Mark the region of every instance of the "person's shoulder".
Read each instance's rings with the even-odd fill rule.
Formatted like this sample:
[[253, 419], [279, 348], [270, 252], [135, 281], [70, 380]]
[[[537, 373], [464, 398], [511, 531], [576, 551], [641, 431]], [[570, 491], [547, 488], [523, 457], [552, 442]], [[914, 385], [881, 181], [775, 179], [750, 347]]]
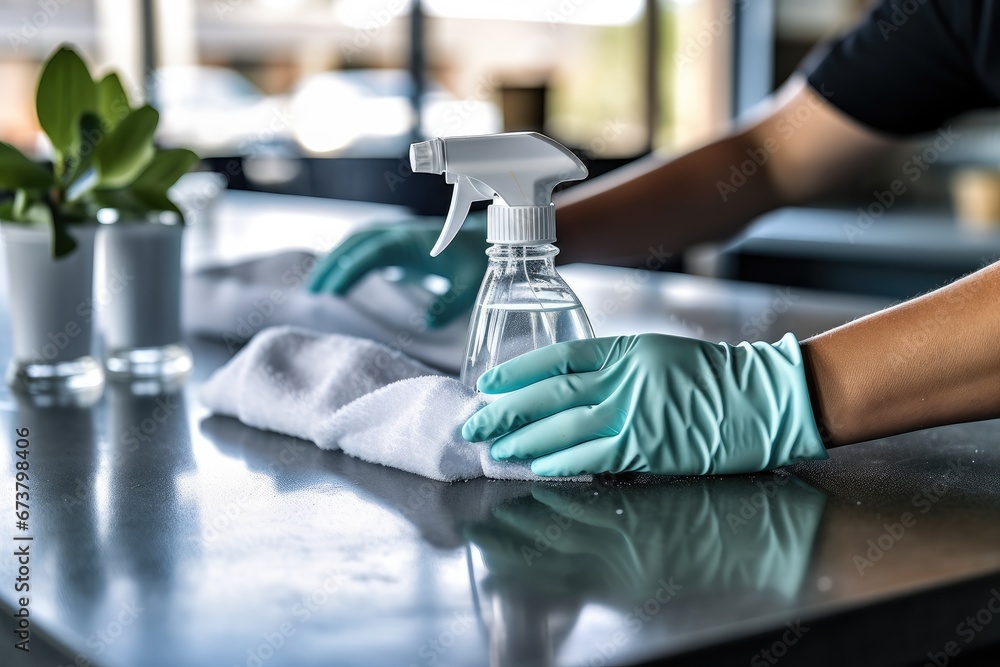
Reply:
[[997, 34], [997, 30], [1000, 26], [1000, 1], [996, 0], [908, 0], [933, 8], [938, 14], [940, 18], [955, 35], [966, 43], [971, 45], [983, 40], [988, 39]]
[[992, 41], [1000, 29], [1000, 0], [878, 0], [872, 13], [873, 17], [877, 16], [881, 28], [888, 34], [906, 29], [908, 25], [938, 25], [943, 27], [957, 40], [972, 51], [983, 41]]
[[879, 0], [853, 28], [815, 52], [802, 66], [813, 89], [838, 91], [837, 97], [826, 96], [829, 102], [861, 123], [880, 132], [896, 135], [908, 135], [932, 130], [948, 119], [970, 110], [997, 106], [1000, 101], [1000, 40], [994, 38], [1000, 28], [1000, 0]]
[[967, 32], [974, 6], [982, 3], [965, 0], [879, 0], [872, 4], [869, 12], [861, 22], [860, 28], [875, 28], [886, 41], [895, 35], [914, 37], [922, 28], [945, 28], [956, 33], [956, 36], [969, 36]]
[[994, 104], [1000, 103], [1000, 0], [909, 0], [909, 2], [922, 2], [931, 7], [939, 14], [941, 20], [956, 41], [983, 88], [992, 97]]

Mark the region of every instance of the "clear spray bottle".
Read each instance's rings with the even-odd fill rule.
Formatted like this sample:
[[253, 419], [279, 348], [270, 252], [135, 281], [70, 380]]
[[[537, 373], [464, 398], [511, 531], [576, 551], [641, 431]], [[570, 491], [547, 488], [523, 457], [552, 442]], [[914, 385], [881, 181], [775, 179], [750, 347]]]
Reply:
[[585, 178], [588, 170], [578, 158], [558, 142], [536, 133], [508, 133], [482, 136], [438, 138], [410, 145], [410, 161], [413, 172], [445, 174], [447, 182], [455, 184], [450, 211], [431, 255], [436, 257], [448, 246], [464, 222], [474, 201], [492, 200], [487, 215], [488, 266], [473, 312], [461, 374], [461, 382], [474, 387], [481, 373], [528, 351], [554, 343], [594, 337], [591, 324], [577, 297], [555, 269], [555, 211], [551, 193], [558, 183]]

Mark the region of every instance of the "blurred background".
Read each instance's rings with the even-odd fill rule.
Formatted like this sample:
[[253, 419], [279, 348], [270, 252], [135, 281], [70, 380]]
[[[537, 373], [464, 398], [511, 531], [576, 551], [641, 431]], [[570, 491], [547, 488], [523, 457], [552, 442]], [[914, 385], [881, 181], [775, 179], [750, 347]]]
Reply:
[[[1, 0], [0, 5], [0, 75], [3, 81], [0, 139], [31, 150], [39, 133], [33, 110], [33, 88], [42, 60], [61, 42], [75, 43], [97, 69], [114, 67], [125, 73], [133, 95], [154, 102], [162, 112], [161, 143], [184, 143], [209, 156], [398, 157], [414, 136], [441, 136], [524, 129], [543, 131], [595, 158], [631, 158], [654, 149], [681, 150], [724, 129], [732, 115], [765, 95], [786, 77], [814, 43], [851, 22], [864, 4], [856, 0], [737, 2], [726, 0], [511, 0], [503, 2], [439, 0]], [[293, 170], [275, 170], [269, 180], [276, 184]], [[747, 43], [733, 44], [742, 29]]]
[[[62, 42], [75, 44], [98, 72], [111, 67], [123, 72], [132, 98], [148, 100], [161, 111], [158, 143], [193, 147], [205, 158], [203, 168], [223, 173], [230, 188], [403, 204], [422, 214], [442, 214], [447, 208], [450, 187], [439, 178], [410, 178], [405, 150], [415, 138], [521, 130], [542, 131], [579, 152], [595, 176], [654, 150], [673, 155], [714, 137], [784, 81], [815, 45], [845, 29], [866, 10], [862, 0], [239, 0], [0, 0], [0, 138], [25, 150], [45, 154], [33, 108], [34, 85], [43, 59]], [[898, 159], [878, 166], [824, 207], [843, 215], [805, 225], [770, 216], [737, 244], [693, 251], [671, 269], [736, 278], [904, 297], [977, 267], [1000, 253], [997, 242], [953, 234], [953, 187], [956, 168], [996, 169], [1000, 160], [1000, 134], [995, 113], [965, 120], [959, 144], [942, 154], [882, 224], [853, 237], [844, 225], [857, 225], [874, 192], [899, 175], [900, 164], [920, 143], [905, 147]], [[927, 240], [924, 247], [900, 255], [897, 240], [915, 237]], [[956, 250], [940, 253], [945, 233]]]

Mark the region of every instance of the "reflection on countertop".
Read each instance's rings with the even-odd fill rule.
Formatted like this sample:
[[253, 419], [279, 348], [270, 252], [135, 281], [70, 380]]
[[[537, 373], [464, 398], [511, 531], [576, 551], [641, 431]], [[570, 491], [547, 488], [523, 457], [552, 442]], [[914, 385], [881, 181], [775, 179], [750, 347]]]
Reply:
[[481, 556], [486, 576], [478, 583], [477, 609], [488, 628], [492, 665], [552, 664], [581, 609], [588, 603], [613, 609], [621, 624], [594, 637], [607, 649], [625, 645], [640, 633], [649, 637], [668, 636], [685, 627], [693, 605], [703, 611], [725, 602], [711, 613], [718, 622], [781, 609], [795, 598], [803, 581], [826, 497], [790, 475], [779, 473], [752, 480], [746, 477], [670, 480], [642, 478], [608, 487], [585, 485], [535, 485], [530, 495], [495, 508], [489, 521], [468, 526], [465, 532]]
[[[758, 476], [715, 478], [624, 477], [587, 484], [498, 482], [484, 479], [446, 485], [209, 415], [196, 396], [201, 383], [231, 355], [222, 342], [191, 338], [196, 367], [183, 386], [108, 385], [95, 405], [42, 404], [0, 391], [0, 487], [14, 488], [14, 427], [31, 430], [32, 623], [66, 653], [66, 664], [85, 660], [110, 667], [142, 665], [317, 665], [620, 664], [701, 651], [807, 620], [813, 630], [781, 664], [844, 662], [844, 647], [816, 630], [824, 618], [902, 597], [913, 611], [907, 643], [892, 656], [919, 655], [951, 638], [954, 627], [922, 595], [1000, 573], [1000, 460], [996, 421], [948, 427], [832, 450], [830, 459]], [[774, 287], [731, 284], [668, 274], [637, 275], [626, 268], [567, 266], [566, 277], [609, 334], [619, 328], [676, 331], [733, 340], [754, 317], [771, 322], [762, 337], [789, 329], [804, 336], [876, 308], [873, 302], [796, 290], [795, 307], [776, 312]], [[621, 284], [633, 286], [611, 317], [602, 306]], [[9, 580], [16, 567], [11, 550], [0, 551], [0, 577]], [[14, 607], [13, 588], [0, 585], [0, 607]], [[978, 646], [997, 639], [989, 628], [975, 637]], [[736, 656], [744, 665], [764, 644]], [[989, 585], [969, 599], [990, 598]]]

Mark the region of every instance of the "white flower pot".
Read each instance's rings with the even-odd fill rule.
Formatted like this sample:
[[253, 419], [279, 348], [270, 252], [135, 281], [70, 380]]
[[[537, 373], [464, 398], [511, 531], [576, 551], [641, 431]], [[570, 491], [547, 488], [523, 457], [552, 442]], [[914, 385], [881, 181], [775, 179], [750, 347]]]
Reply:
[[185, 373], [192, 368], [191, 352], [182, 341], [180, 318], [182, 226], [151, 222], [119, 222], [101, 228], [99, 243], [103, 252], [103, 273], [98, 295], [101, 302], [106, 354], [105, 365], [110, 373], [135, 377], [166, 377]]
[[77, 248], [68, 256], [57, 259], [52, 258], [50, 233], [48, 229], [4, 222], [0, 226], [3, 238], [8, 282], [8, 299], [13, 347], [12, 359], [8, 373], [8, 382], [13, 386], [34, 393], [42, 393], [81, 390], [100, 386], [103, 381], [103, 370], [92, 356], [93, 282], [93, 261], [96, 226], [86, 225], [73, 226], [69, 232], [77, 242]]

